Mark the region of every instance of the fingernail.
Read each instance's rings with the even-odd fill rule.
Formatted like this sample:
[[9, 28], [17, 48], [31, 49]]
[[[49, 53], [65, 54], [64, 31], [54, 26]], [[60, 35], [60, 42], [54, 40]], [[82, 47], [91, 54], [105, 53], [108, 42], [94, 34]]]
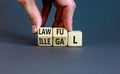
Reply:
[[36, 33], [37, 31], [37, 29], [36, 25], [32, 25], [32, 33]]

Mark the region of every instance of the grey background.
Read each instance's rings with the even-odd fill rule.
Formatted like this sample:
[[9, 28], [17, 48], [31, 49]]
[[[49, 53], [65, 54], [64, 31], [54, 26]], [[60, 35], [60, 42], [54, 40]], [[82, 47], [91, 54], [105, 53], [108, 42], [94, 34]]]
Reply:
[[[77, 7], [74, 16], [73, 20], [74, 20], [73, 26], [74, 30], [81, 30], [83, 33], [83, 46], [82, 48], [78, 47], [37, 47], [36, 45], [37, 41], [37, 37], [31, 33], [31, 25], [29, 20], [26, 14], [16, 0], [0, 0], [0, 53], [0, 74], [53, 74], [119, 74], [120, 72], [120, 57], [120, 25], [120, 0], [75, 0]], [[51, 26], [52, 23], [54, 19], [55, 8], [53, 7], [48, 20], [46, 26]], [[41, 7], [40, 0], [36, 0], [37, 3], [41, 11]]]

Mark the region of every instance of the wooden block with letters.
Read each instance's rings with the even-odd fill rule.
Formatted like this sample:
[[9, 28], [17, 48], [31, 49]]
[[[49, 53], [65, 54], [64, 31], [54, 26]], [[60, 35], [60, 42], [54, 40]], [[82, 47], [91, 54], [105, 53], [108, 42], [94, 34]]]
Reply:
[[82, 32], [80, 31], [71, 31], [73, 32], [68, 32], [68, 46], [82, 46]]
[[53, 46], [67, 46], [67, 30], [63, 28], [53, 28], [52, 32], [53, 30]]
[[38, 46], [52, 46], [52, 28], [50, 27], [41, 27], [38, 32]]

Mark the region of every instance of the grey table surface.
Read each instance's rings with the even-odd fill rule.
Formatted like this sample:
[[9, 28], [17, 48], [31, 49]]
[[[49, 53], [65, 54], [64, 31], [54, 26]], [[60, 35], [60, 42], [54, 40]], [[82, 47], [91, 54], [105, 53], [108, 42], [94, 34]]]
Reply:
[[[120, 4], [120, 0], [90, 0], [75, 0], [77, 7], [74, 16], [73, 21], [73, 29], [76, 30], [81, 30], [83, 33], [83, 47], [40, 47], [36, 46], [37, 40], [37, 39], [36, 35], [31, 34], [31, 29], [30, 22], [27, 16], [16, 0], [10, 1], [12, 0], [1, 0], [0, 3], [0, 34], [0, 74], [120, 74], [120, 13]], [[46, 26], [51, 26], [52, 22], [54, 21], [54, 17], [53, 15], [55, 12], [55, 8], [53, 7], [47, 22]], [[41, 7], [40, 1], [36, 0], [36, 1], [38, 5], [40, 9]]]

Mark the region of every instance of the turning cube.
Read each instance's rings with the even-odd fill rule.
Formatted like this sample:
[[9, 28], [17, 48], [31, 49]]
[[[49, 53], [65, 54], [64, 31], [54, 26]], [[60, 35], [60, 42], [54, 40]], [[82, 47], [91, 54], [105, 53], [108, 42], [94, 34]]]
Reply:
[[52, 46], [52, 28], [50, 27], [41, 27], [38, 32], [38, 46]]
[[71, 31], [73, 32], [68, 32], [68, 46], [82, 46], [82, 32], [80, 31]]
[[53, 46], [67, 46], [67, 30], [63, 28], [53, 28], [52, 32], [53, 30]]

